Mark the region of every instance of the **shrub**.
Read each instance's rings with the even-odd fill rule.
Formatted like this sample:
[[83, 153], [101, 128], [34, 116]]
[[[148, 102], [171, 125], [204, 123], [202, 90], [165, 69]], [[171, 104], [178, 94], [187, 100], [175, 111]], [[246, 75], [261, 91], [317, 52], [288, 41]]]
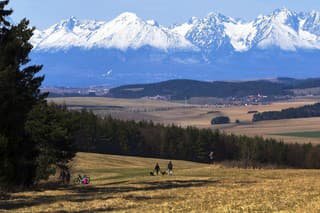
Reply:
[[213, 125], [214, 124], [225, 124], [230, 123], [230, 118], [226, 116], [218, 116], [220, 117], [216, 117], [211, 120], [211, 124]]

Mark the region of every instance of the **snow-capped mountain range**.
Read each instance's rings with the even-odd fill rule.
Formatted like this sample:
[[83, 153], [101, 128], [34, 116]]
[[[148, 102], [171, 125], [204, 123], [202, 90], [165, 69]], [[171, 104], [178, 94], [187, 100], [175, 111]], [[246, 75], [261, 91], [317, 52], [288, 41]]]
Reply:
[[32, 39], [32, 42], [37, 50], [62, 49], [68, 49], [72, 47], [93, 48], [115, 48], [126, 51], [129, 48], [137, 49], [145, 46], [149, 46], [163, 50], [174, 49], [186, 49], [195, 50], [202, 49], [214, 51], [220, 48], [224, 48], [229, 45], [233, 50], [238, 52], [247, 51], [255, 47], [263, 49], [274, 46], [278, 47], [284, 50], [294, 51], [298, 48], [313, 49], [320, 49], [320, 12], [300, 13], [292, 12], [286, 9], [277, 9], [272, 14], [265, 16], [260, 16], [253, 21], [247, 22], [229, 17], [219, 14], [211, 13], [203, 18], [197, 18], [193, 17], [189, 22], [172, 27], [166, 27], [159, 25], [156, 21], [152, 20], [144, 21], [135, 14], [127, 12], [121, 14], [117, 17], [109, 22], [85, 20], [81, 21], [74, 17], [60, 22], [43, 31], [36, 31]]
[[94, 48], [115, 48], [123, 50], [130, 48], [136, 49], [145, 46], [150, 46], [161, 49], [184, 48], [191, 48], [194, 46], [181, 35], [174, 33], [169, 29], [158, 25], [155, 21], [144, 21], [135, 14], [126, 12], [120, 15], [110, 22], [94, 21], [80, 21], [73, 17], [67, 20], [64, 20], [44, 31], [36, 31], [32, 39], [32, 42], [36, 49], [50, 49], [52, 48], [67, 49], [71, 47]]
[[[68, 74], [80, 76], [96, 80], [88, 81], [88, 84], [105, 84], [118, 85], [124, 83], [137, 83], [148, 82], [173, 78], [186, 78], [190, 76], [197, 79], [206, 80], [220, 79], [215, 75], [220, 72], [219, 77], [228, 79], [230, 68], [240, 76], [248, 78], [261, 77], [271, 77], [288, 75], [294, 77], [296, 71], [302, 75], [301, 66], [310, 64], [315, 66], [310, 68], [311, 76], [315, 75], [318, 65], [306, 58], [317, 58], [320, 52], [320, 13], [314, 11], [307, 13], [298, 13], [283, 9], [278, 9], [267, 15], [262, 15], [251, 21], [245, 21], [225, 16], [221, 14], [211, 13], [203, 18], [192, 17], [187, 23], [166, 27], [153, 20], [143, 20], [133, 13], [125, 12], [108, 22], [87, 20], [81, 21], [73, 17], [56, 24], [43, 31], [36, 30], [31, 42], [34, 46], [33, 54], [36, 61], [45, 65], [45, 71], [48, 76], [55, 76], [56, 80], [52, 84], [59, 84], [59, 77], [58, 72], [64, 76]], [[128, 81], [128, 77], [138, 73], [137, 69], [143, 73], [144, 78], [137, 78], [132, 78]], [[101, 70], [113, 70], [113, 76], [107, 75]], [[299, 66], [287, 65], [294, 58]], [[280, 60], [279, 55], [287, 60], [277, 62], [274, 57]], [[61, 66], [55, 59], [63, 59]], [[87, 62], [77, 63], [80, 59]], [[253, 71], [259, 73], [264, 75], [256, 75]], [[230, 76], [238, 77], [231, 72]], [[274, 66], [269, 66], [270, 60]], [[262, 57], [266, 60], [259, 61]], [[250, 69], [250, 73], [244, 74]], [[74, 82], [70, 85], [79, 83]]]

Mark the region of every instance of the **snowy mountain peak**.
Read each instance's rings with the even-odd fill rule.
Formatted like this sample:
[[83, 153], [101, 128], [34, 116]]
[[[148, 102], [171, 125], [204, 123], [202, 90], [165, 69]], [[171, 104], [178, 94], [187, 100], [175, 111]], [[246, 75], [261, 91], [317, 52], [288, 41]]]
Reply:
[[113, 21], [116, 22], [124, 22], [128, 23], [137, 21], [142, 21], [135, 13], [129, 12], [125, 12], [123, 13], [122, 13], [116, 17]]
[[79, 22], [78, 18], [74, 16], [71, 16], [67, 19], [61, 21], [67, 23], [69, 22], [72, 23], [78, 23]]
[[227, 34], [225, 24], [231, 22], [233, 22], [232, 18], [227, 17], [219, 13], [209, 13], [207, 16], [201, 19], [194, 19], [192, 23], [188, 25], [189, 29], [185, 35], [194, 45], [203, 50], [209, 53], [210, 52], [218, 50], [222, 50], [224, 49], [228, 51], [232, 48], [230, 43], [230, 39]]
[[147, 20], [146, 23], [152, 26], [156, 26], [159, 27], [160, 26], [158, 22], [154, 20]]
[[274, 10], [269, 16], [264, 16], [259, 18], [254, 22], [254, 26], [257, 30], [253, 45], [259, 48], [266, 49], [272, 47], [276, 47], [288, 51], [294, 51], [300, 48], [305, 49], [314, 48], [318, 49], [318, 45], [314, 41], [313, 35], [309, 32], [303, 30], [302, 27], [305, 21], [303, 19], [300, 15], [285, 8]]
[[274, 10], [272, 13], [274, 15], [280, 15], [278, 14], [287, 15], [291, 15], [295, 12], [293, 12], [288, 9], [284, 7], [283, 8], [279, 8]]
[[76, 17], [72, 16], [68, 19], [64, 20], [62, 20], [58, 26], [65, 28], [69, 30], [71, 30], [76, 26], [80, 24], [80, 22]]
[[296, 30], [298, 30], [299, 26], [299, 24], [298, 15], [294, 12], [291, 11], [286, 8], [284, 8], [276, 10], [272, 13], [271, 18], [273, 22], [277, 22], [281, 24], [286, 24], [295, 29]]
[[208, 14], [203, 20], [207, 21], [211, 22], [209, 21], [214, 21], [218, 23], [229, 22], [234, 22], [234, 20], [230, 17], [228, 17], [220, 13], [216, 13], [212, 12]]
[[223, 17], [225, 16], [219, 13], [214, 12], [210, 12], [210, 14], [209, 12], [205, 18], [210, 19], [210, 18], [213, 19], [220, 19], [218, 18]]
[[193, 24], [197, 22], [199, 19], [200, 18], [194, 16], [190, 18], [188, 22], [189, 24]]

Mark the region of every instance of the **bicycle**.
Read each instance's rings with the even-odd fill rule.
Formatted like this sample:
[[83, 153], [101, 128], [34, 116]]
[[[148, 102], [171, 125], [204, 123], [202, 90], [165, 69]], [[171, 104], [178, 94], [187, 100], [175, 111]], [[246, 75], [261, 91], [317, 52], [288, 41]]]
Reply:
[[81, 177], [79, 174], [79, 176], [74, 178], [73, 181], [75, 184], [89, 184], [90, 182], [90, 176], [84, 175]]

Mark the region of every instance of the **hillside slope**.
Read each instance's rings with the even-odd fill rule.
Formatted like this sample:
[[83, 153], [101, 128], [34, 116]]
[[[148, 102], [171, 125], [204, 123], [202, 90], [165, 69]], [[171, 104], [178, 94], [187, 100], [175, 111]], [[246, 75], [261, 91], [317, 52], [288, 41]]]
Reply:
[[42, 190], [11, 193], [10, 195], [1, 197], [0, 202], [0, 209], [12, 212], [106, 212], [142, 212], [146, 209], [150, 212], [205, 212], [209, 210], [215, 212], [235, 212], [239, 211], [250, 212], [316, 212], [320, 210], [320, 194], [318, 189], [320, 185], [318, 178], [320, 174], [318, 170], [293, 170], [289, 169], [281, 170], [259, 170], [231, 168], [226, 168], [220, 165], [207, 165], [173, 161], [174, 169], [174, 176], [149, 176], [149, 172], [153, 169], [155, 163], [159, 162], [160, 166], [164, 169], [168, 160], [164, 161], [153, 159], [79, 153], [74, 161], [73, 168], [74, 174], [86, 174], [91, 176], [91, 185], [75, 185], [56, 188], [40, 188]]
[[219, 81], [209, 82], [190, 80], [172, 80], [150, 84], [142, 84], [122, 86], [110, 89], [108, 96], [118, 98], [134, 98], [151, 97], [159, 95], [167, 97], [174, 100], [182, 100], [194, 97], [217, 97], [221, 98], [230, 97], [242, 97], [252, 95], [257, 95], [259, 94], [267, 96], [292, 95], [293, 94], [292, 89], [300, 89], [311, 88], [320, 86], [320, 79], [315, 78], [313, 79], [300, 79], [280, 78], [271, 80], [239, 81], [230, 82], [226, 81]]

